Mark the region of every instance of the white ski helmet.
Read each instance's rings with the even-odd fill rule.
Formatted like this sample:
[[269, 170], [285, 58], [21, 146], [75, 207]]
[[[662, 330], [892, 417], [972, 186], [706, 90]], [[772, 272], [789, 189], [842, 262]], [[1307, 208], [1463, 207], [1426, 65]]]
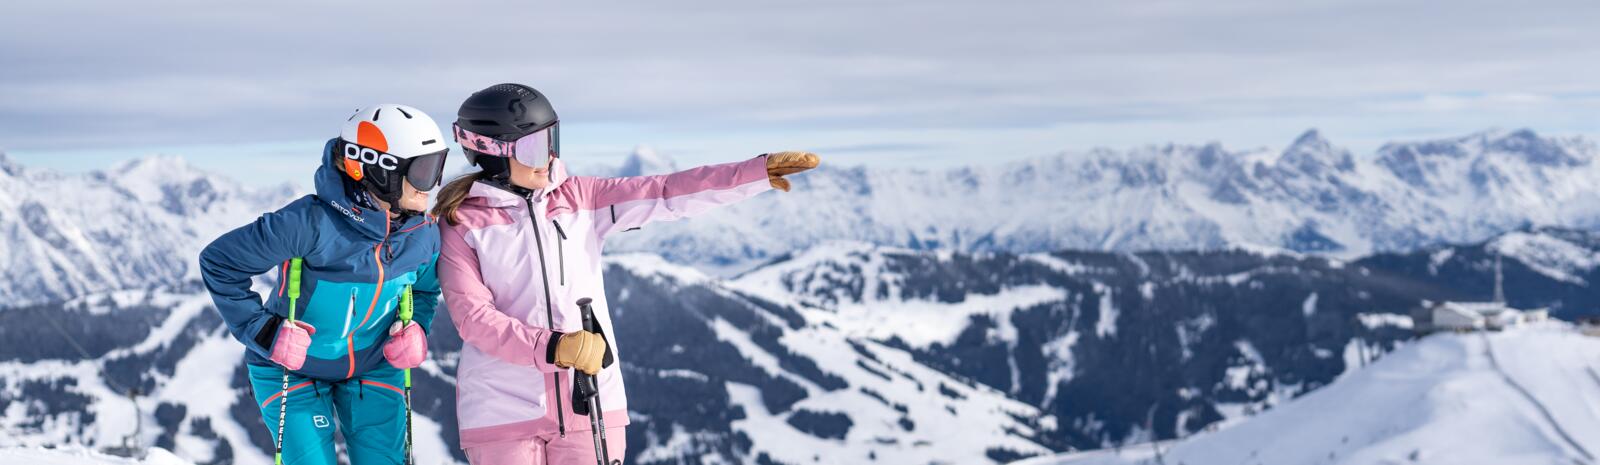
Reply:
[[345, 122], [335, 148], [335, 155], [341, 157], [345, 175], [369, 189], [378, 197], [391, 204], [391, 209], [398, 211], [397, 201], [403, 193], [402, 178], [419, 191], [433, 190], [441, 180], [447, 152], [447, 147], [441, 131], [433, 119], [415, 107], [393, 104], [380, 104], [358, 110]]

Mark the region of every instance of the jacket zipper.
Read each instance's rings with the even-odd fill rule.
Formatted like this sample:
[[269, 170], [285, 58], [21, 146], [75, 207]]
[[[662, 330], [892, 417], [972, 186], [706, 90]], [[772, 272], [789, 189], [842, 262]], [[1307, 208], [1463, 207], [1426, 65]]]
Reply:
[[349, 302], [347, 306], [347, 313], [341, 334], [348, 336], [350, 332], [350, 324], [353, 317], [354, 307], [358, 294], [358, 289], [353, 287], [352, 286], [350, 294]]
[[564, 243], [567, 237], [559, 223], [552, 219], [552, 222], [561, 240], [557, 245], [558, 255], [559, 284], [563, 286], [565, 285], [564, 274]]
[[[383, 251], [387, 244], [392, 227], [392, 220], [386, 216], [385, 234], [381, 242], [374, 247], [374, 260], [378, 268], [378, 275], [372, 303], [359, 326], [365, 326], [382, 293], [385, 274]], [[347, 348], [348, 366], [347, 379], [354, 376], [355, 367], [353, 333], [349, 333], [347, 337]]]
[[[547, 268], [544, 264], [545, 260], [542, 244], [542, 236], [538, 226], [538, 222], [531, 193], [524, 197], [528, 209], [528, 214], [533, 226], [543, 286], [545, 293], [547, 316], [547, 325], [553, 333], [556, 329], [553, 322], [553, 299], [548, 281]], [[558, 421], [558, 429], [560, 437], [565, 438], [564, 409], [560, 390], [561, 386], [561, 372], [557, 371], [554, 375], [556, 385], [554, 389], [556, 397], [556, 414]]]

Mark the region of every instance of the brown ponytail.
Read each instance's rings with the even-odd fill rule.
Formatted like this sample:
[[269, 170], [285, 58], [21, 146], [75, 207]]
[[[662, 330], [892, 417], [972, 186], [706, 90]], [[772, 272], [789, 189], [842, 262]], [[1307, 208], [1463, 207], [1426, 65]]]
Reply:
[[453, 226], [458, 224], [456, 212], [462, 202], [466, 200], [473, 184], [482, 178], [482, 170], [460, 176], [450, 181], [439, 190], [438, 197], [432, 212], [434, 217], [443, 219]]

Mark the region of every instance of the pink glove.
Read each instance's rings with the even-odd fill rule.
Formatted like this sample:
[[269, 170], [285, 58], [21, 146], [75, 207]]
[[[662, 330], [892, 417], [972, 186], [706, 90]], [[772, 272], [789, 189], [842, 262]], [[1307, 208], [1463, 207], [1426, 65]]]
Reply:
[[385, 357], [393, 367], [403, 369], [416, 368], [426, 359], [427, 351], [427, 344], [426, 335], [420, 326], [413, 322], [404, 322], [396, 321], [391, 327], [389, 333], [391, 337], [385, 344], [383, 350]]
[[303, 366], [311, 339], [316, 330], [313, 326], [302, 321], [296, 321], [292, 323], [286, 321], [280, 327], [275, 337], [271, 353], [270, 360], [279, 364], [290, 370], [298, 370]]

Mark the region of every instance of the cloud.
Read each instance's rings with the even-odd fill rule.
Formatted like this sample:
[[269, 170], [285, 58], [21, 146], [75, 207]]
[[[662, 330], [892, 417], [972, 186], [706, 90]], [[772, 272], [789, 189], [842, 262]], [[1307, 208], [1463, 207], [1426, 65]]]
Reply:
[[[351, 109], [376, 102], [407, 102], [446, 122], [461, 97], [502, 80], [530, 83], [551, 95], [572, 133], [634, 139], [574, 141], [576, 145], [628, 147], [643, 141], [694, 153], [755, 144], [754, 138], [828, 137], [810, 145], [907, 147], [933, 140], [988, 140], [973, 147], [1002, 147], [1034, 154], [1090, 145], [1183, 139], [1204, 128], [1212, 139], [1275, 144], [1307, 126], [1336, 126], [1361, 135], [1392, 131], [1374, 125], [1421, 118], [1436, 127], [1475, 130], [1479, 124], [1585, 130], [1578, 115], [1593, 111], [1600, 64], [1599, 31], [1587, 23], [1600, 4], [1572, 1], [1534, 6], [1481, 1], [1452, 2], [1334, 1], [1118, 2], [899, 0], [741, 2], [729, 0], [658, 2], [395, 1], [378, 5], [300, 1], [232, 4], [187, 0], [160, 9], [130, 2], [22, 2], [0, 17], [0, 146], [19, 151], [64, 150], [316, 140], [331, 135]], [[1020, 130], [1027, 141], [1056, 147], [994, 142]], [[1460, 113], [1510, 109], [1504, 120]], [[1293, 121], [1294, 129], [1279, 129], [1261, 121]]]

